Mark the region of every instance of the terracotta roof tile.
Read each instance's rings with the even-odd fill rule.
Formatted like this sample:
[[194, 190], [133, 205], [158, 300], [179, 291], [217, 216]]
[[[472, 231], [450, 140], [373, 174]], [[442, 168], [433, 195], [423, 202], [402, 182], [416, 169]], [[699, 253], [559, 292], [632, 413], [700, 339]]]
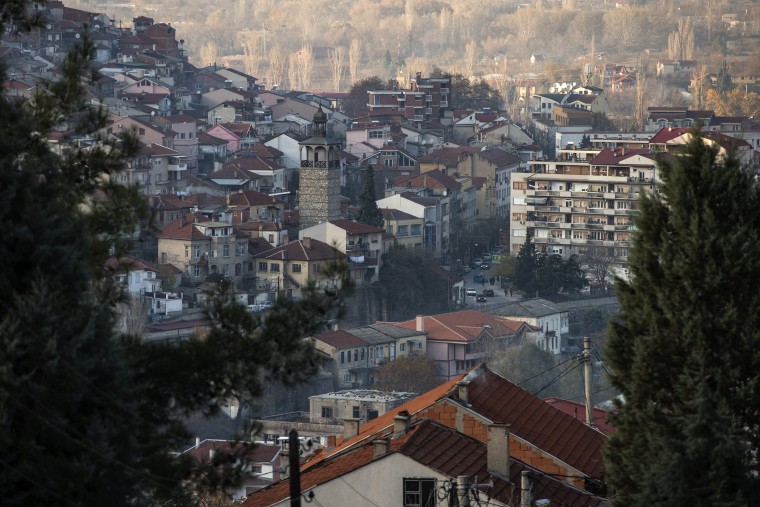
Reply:
[[376, 227], [348, 220], [338, 219], [340, 220], [331, 220], [330, 223], [344, 230], [350, 234], [380, 233], [383, 232], [383, 229]]

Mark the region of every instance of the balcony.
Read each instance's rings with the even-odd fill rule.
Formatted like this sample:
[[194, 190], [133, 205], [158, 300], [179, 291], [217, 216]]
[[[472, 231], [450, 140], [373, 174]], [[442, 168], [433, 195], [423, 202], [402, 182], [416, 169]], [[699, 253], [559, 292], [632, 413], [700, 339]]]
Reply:
[[431, 95], [427, 95], [426, 94], [425, 99], [427, 102], [431, 102], [433, 98], [433, 96]]
[[347, 244], [346, 247], [346, 252], [350, 251], [354, 252], [359, 251], [365, 251], [369, 249], [369, 244], [367, 243], [355, 243], [353, 244]]
[[440, 106], [441, 108], [448, 107], [448, 101], [441, 100], [440, 102]]
[[425, 114], [432, 114], [433, 111], [432, 108], [426, 108], [425, 110]]
[[413, 120], [416, 121], [423, 121], [424, 119], [424, 115], [414, 115]]

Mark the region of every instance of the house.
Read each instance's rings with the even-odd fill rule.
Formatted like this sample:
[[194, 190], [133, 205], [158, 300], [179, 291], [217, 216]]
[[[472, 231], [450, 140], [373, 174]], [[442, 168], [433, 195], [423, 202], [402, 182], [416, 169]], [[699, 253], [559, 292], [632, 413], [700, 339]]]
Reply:
[[656, 64], [656, 76], [663, 78], [689, 78], [697, 69], [697, 62], [694, 60], [659, 60]]
[[370, 115], [374, 113], [391, 113], [401, 115], [408, 122], [414, 126], [418, 127], [425, 121], [440, 119], [449, 108], [449, 94], [451, 83], [451, 77], [431, 78], [422, 78], [421, 73], [417, 73], [415, 78], [411, 81], [409, 89], [373, 90], [369, 90], [367, 105]]
[[115, 272], [115, 283], [122, 286], [127, 294], [131, 296], [138, 296], [146, 292], [161, 291], [161, 281], [157, 276], [159, 272], [158, 265], [133, 256], [125, 256], [118, 259], [112, 257], [108, 259], [107, 266]]
[[180, 114], [169, 116], [156, 118], [156, 125], [162, 125], [176, 133], [174, 141], [174, 148], [179, 154], [183, 155], [190, 171], [194, 172], [197, 168], [199, 139], [198, 141], [199, 126], [204, 124], [195, 118], [186, 114]]
[[348, 274], [353, 283], [359, 286], [370, 283], [377, 280], [382, 262], [381, 256], [383, 249], [382, 237], [384, 230], [379, 228], [347, 220], [339, 219], [320, 223], [299, 231], [299, 239], [310, 237], [331, 245], [348, 257]]
[[156, 144], [174, 151], [174, 140], [177, 134], [172, 129], [156, 125], [142, 119], [134, 117], [121, 117], [115, 119], [105, 130], [106, 134], [118, 136], [128, 130], [133, 130], [141, 142], [147, 145]]
[[207, 134], [216, 138], [225, 140], [227, 143], [227, 153], [235, 153], [241, 149], [241, 137], [225, 126], [220, 124], [216, 124], [205, 131]]
[[127, 161], [127, 169], [115, 175], [116, 181], [136, 184], [142, 193], [147, 195], [164, 193], [181, 194], [186, 193], [188, 165], [185, 156], [174, 150], [155, 143], [148, 145], [142, 144], [136, 157]]
[[244, 207], [250, 210], [249, 214], [250, 220], [256, 220], [274, 222], [278, 222], [282, 219], [282, 215], [284, 208], [284, 203], [279, 200], [264, 193], [253, 190], [242, 190], [236, 193], [229, 194], [227, 202], [228, 206]]
[[182, 455], [189, 456], [194, 463], [209, 463], [225, 454], [230, 456], [235, 462], [245, 462], [242, 474], [242, 481], [240, 485], [224, 492], [234, 501], [241, 500], [254, 492], [276, 482], [281, 478], [282, 456], [282, 446], [262, 443], [253, 443], [223, 440], [207, 439], [201, 440], [196, 438], [196, 444], [182, 453]]
[[314, 395], [309, 397], [310, 412], [309, 419], [311, 423], [339, 423], [345, 419], [357, 419], [360, 424], [374, 420], [414, 397], [413, 393], [384, 392], [373, 390], [354, 389]]
[[543, 350], [557, 354], [579, 350], [574, 338], [569, 338], [569, 312], [560, 310], [547, 300], [538, 298], [515, 302], [491, 311], [489, 313], [514, 320], [524, 322], [536, 328], [542, 329], [543, 333], [537, 335], [536, 345]]
[[410, 251], [422, 252], [423, 244], [423, 218], [414, 216], [406, 212], [394, 209], [382, 208], [381, 211], [383, 215], [384, 225], [386, 232], [394, 236], [394, 244]]
[[470, 369], [490, 355], [509, 346], [522, 343], [530, 334], [531, 338], [537, 330], [531, 326], [521, 322], [472, 310], [459, 311], [429, 316], [418, 316], [412, 320], [396, 323], [395, 325], [427, 334], [427, 355], [436, 361], [440, 379], [449, 380]]
[[[401, 211], [420, 219], [424, 220], [422, 231], [422, 249], [432, 255], [442, 255], [443, 235], [443, 211], [440, 197], [421, 197], [412, 192], [406, 191], [392, 195], [376, 201], [378, 208], [383, 209], [392, 209]], [[409, 233], [416, 236], [418, 232], [413, 228], [409, 228]]]
[[307, 237], [303, 237], [298, 240], [269, 249], [254, 255], [252, 261], [255, 268], [256, 284], [256, 289], [268, 291], [278, 297], [284, 297], [288, 299], [301, 298], [303, 294], [303, 288], [311, 282], [317, 287], [334, 288], [341, 288], [341, 279], [329, 268], [346, 258], [343, 253], [326, 242]]
[[[606, 439], [603, 434], [522, 389], [481, 365], [361, 426], [351, 419], [345, 421], [343, 437], [334, 448], [326, 449], [303, 464], [300, 474], [301, 491], [325, 505], [348, 505], [359, 495], [368, 503], [382, 507], [404, 505], [444, 505], [458, 479], [473, 504], [501, 506], [528, 505], [598, 506], [607, 504], [602, 451]], [[289, 501], [289, 482], [282, 481], [254, 494], [243, 503], [244, 507], [287, 506]]]
[[[316, 349], [322, 352], [330, 359], [324, 368], [332, 373], [334, 388], [339, 390], [344, 389], [369, 388], [371, 383], [368, 373], [369, 353], [367, 343], [360, 338], [344, 330], [336, 330], [315, 335], [311, 338]], [[331, 407], [321, 410], [318, 414], [314, 412], [315, 406], [310, 401], [312, 422], [334, 422], [334, 418], [339, 417], [338, 411]]]
[[221, 169], [221, 164], [228, 159], [228, 141], [208, 134], [204, 132], [197, 133], [198, 147], [198, 170], [199, 174], [207, 175]]
[[190, 214], [170, 223], [157, 235], [159, 260], [163, 264], [169, 262], [183, 271], [183, 284], [197, 285], [203, 282], [210, 275], [222, 276], [236, 284], [241, 282], [245, 267], [249, 264], [246, 235], [238, 235], [231, 224], [207, 220], [198, 214]]

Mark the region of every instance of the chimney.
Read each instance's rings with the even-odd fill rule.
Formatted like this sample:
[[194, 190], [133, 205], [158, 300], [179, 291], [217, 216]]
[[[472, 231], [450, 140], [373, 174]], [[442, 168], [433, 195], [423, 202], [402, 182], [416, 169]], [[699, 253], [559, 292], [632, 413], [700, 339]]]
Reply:
[[425, 332], [425, 317], [421, 315], [417, 315], [416, 318], [416, 331], [421, 332]]
[[344, 440], [347, 440], [359, 434], [360, 419], [356, 418], [344, 418], [343, 421], [344, 433], [343, 431]]
[[336, 447], [336, 436], [334, 435], [328, 435], [327, 438], [326, 449], [331, 449]]
[[196, 449], [199, 448], [201, 441], [200, 437], [196, 437], [195, 443], [195, 447]]
[[209, 460], [213, 460], [215, 456], [216, 452], [217, 451], [213, 448], [212, 447], [209, 451]]
[[465, 405], [469, 403], [468, 396], [468, 388], [470, 381], [463, 380], [456, 383], [457, 389], [457, 394], [460, 401]]
[[494, 474], [509, 480], [510, 465], [509, 450], [509, 424], [493, 423], [488, 425], [487, 458], [487, 469], [489, 473]]
[[396, 438], [405, 435], [409, 431], [410, 425], [410, 415], [408, 411], [405, 410], [400, 412], [394, 417], [393, 438]]
[[532, 507], [532, 496], [531, 492], [532, 488], [532, 479], [531, 474], [529, 470], [523, 470], [521, 473], [521, 482], [520, 503], [520, 507]]
[[389, 444], [388, 440], [383, 438], [384, 439], [376, 439], [372, 441], [373, 446], [374, 450], [374, 457], [375, 459], [383, 456], [387, 454], [389, 449]]
[[311, 243], [311, 238], [309, 237], [305, 237], [307, 238], [303, 238], [302, 243], [304, 248], [306, 249], [310, 249], [312, 248]]

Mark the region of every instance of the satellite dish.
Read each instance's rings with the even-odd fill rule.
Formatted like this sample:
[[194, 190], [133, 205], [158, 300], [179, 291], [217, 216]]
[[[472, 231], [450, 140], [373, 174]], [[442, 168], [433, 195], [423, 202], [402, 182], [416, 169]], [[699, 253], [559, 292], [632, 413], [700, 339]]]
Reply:
[[577, 83], [575, 81], [574, 83], [573, 81], [572, 86], [575, 87]]
[[80, 34], [78, 32], [76, 35], [75, 33], [75, 38], [78, 39], [80, 38]]

